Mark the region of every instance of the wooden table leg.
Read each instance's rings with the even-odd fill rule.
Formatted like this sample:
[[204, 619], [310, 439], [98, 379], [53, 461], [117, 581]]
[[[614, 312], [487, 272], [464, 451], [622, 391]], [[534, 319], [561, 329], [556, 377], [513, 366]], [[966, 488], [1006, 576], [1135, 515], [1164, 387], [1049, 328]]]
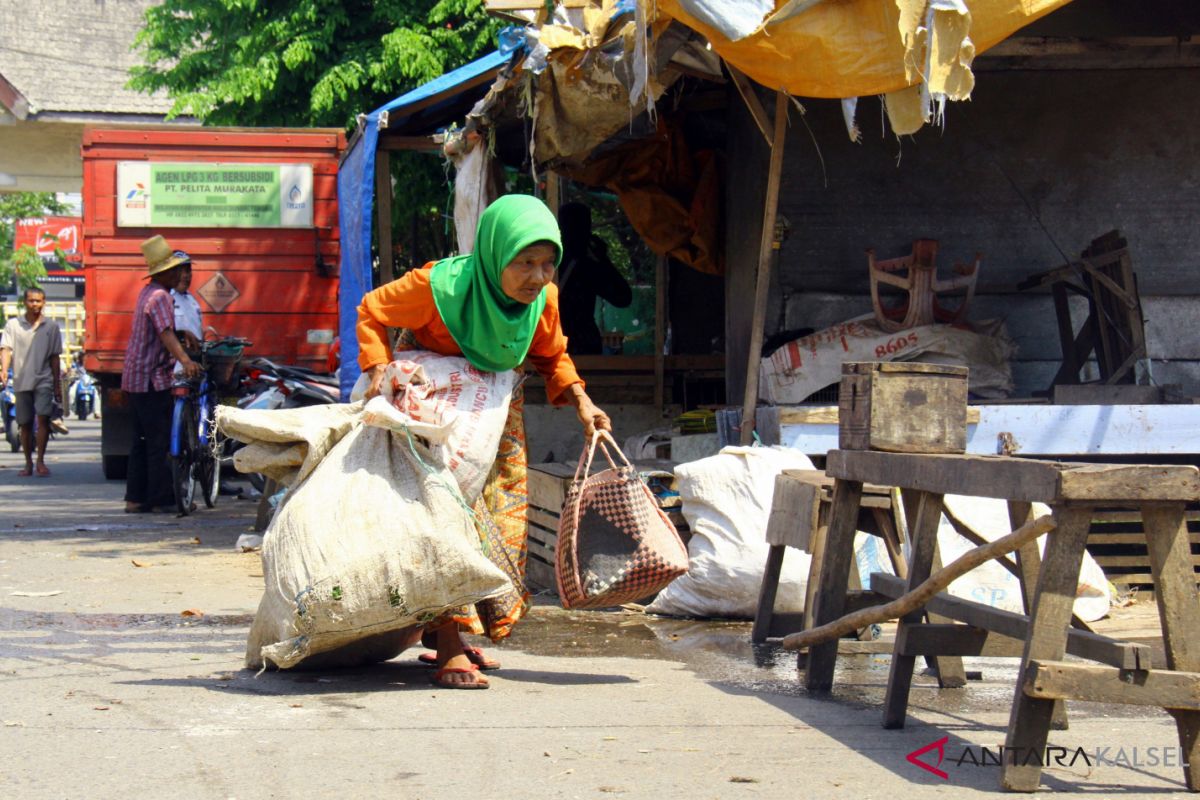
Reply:
[[[1200, 671], [1200, 603], [1193, 571], [1184, 503], [1147, 505], [1142, 508], [1143, 524], [1163, 633], [1168, 669], [1190, 672]], [[1186, 785], [1190, 791], [1200, 790], [1200, 712], [1173, 711], [1184, 756]]]
[[1025, 672], [1031, 659], [1058, 661], [1065, 657], [1067, 635], [1093, 511], [1091, 507], [1064, 507], [1055, 508], [1056, 530], [1049, 535], [1032, 604], [1029, 633], [1025, 643], [1005, 744], [1008, 755], [1002, 768], [1002, 785], [1007, 790], [1035, 792], [1040, 784], [1041, 767], [1037, 758], [1027, 755], [1043, 753], [1047, 742], [1055, 705], [1055, 700], [1031, 698], [1023, 692]]
[[[820, 570], [820, 577], [813, 604], [813, 626], [826, 624], [842, 616], [844, 609], [857, 522], [862, 491], [862, 482], [839, 479], [835, 481]], [[828, 692], [832, 686], [838, 647], [837, 639], [812, 647], [807, 657], [806, 686], [810, 692]]]
[[[1017, 550], [1016, 559], [1024, 612], [1027, 616], [1031, 616], [1032, 606], [1032, 595], [1035, 590], [1041, 566], [1041, 556], [1037, 541], [1033, 540]], [[1014, 531], [1033, 519], [1032, 504], [1028, 502], [1011, 501], [1007, 504], [1011, 526]], [[1065, 702], [1061, 700], [1056, 700], [1050, 728], [1057, 730], [1067, 730], [1069, 726]]]
[[770, 545], [761, 586], [759, 598], [751, 638], [753, 643], [762, 643], [767, 640], [774, 614], [774, 608], [786, 545]]
[[[925, 656], [926, 664], [936, 672], [939, 688], [963, 688], [966, 684], [966, 675], [961, 656], [935, 656]], [[917, 517], [921, 493], [910, 490], [901, 490], [901, 501], [903, 505], [908, 526], [908, 539], [911, 549], [914, 539], [915, 521]], [[943, 567], [935, 536], [931, 565], [932, 571], [938, 571]], [[953, 620], [934, 614], [926, 614], [927, 622], [947, 624]], [[939, 502], [939, 516], [942, 510]]]
[[[916, 509], [915, 521], [910, 522], [909, 536], [912, 548], [908, 566], [908, 589], [913, 589], [927, 579], [932, 572], [942, 505], [942, 494], [914, 493]], [[884, 727], [890, 729], [904, 726], [915, 661], [915, 656], [894, 652], [891, 661], [887, 692], [885, 698]], [[926, 613], [921, 609], [905, 616], [900, 621], [896, 637], [897, 642], [902, 641], [903, 631], [907, 624], [921, 622]]]

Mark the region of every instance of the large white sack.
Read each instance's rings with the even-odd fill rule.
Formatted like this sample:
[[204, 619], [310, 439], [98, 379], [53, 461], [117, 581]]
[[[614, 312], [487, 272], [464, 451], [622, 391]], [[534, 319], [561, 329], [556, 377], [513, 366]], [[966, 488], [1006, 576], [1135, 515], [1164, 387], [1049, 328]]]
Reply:
[[[646, 610], [652, 613], [698, 617], [749, 618], [754, 617], [768, 550], [765, 533], [774, 491], [775, 477], [785, 469], [814, 469], [810, 459], [796, 450], [778, 447], [727, 447], [714, 456], [675, 467], [676, 485], [683, 501], [682, 510], [693, 535], [689, 543], [689, 572], [666, 587]], [[809, 555], [790, 548], [786, 551], [775, 608], [782, 614], [802, 611], [810, 559]]]
[[[495, 460], [517, 374], [512, 370], [495, 373], [479, 371], [465, 359], [415, 350], [402, 352], [386, 368], [380, 395], [367, 402], [365, 422], [402, 433], [408, 432], [426, 439], [435, 464], [447, 468], [458, 482], [464, 496], [473, 502], [480, 494]], [[365, 393], [367, 376], [362, 375], [351, 399]]]
[[[995, 560], [991, 560], [965, 574], [951, 583], [947, 591], [952, 595], [1000, 609], [1020, 614], [1025, 614], [1019, 579]], [[1007, 504], [1004, 500], [947, 494], [943, 500], [949, 513], [988, 542], [1011, 533]], [[1073, 609], [1074, 614], [1087, 623], [1107, 616], [1111, 601], [1111, 588], [1101, 568], [1091, 555], [1085, 552]], [[885, 551], [875, 538], [859, 533], [856, 538], [856, 556], [860, 573], [866, 582], [872, 572], [894, 573]], [[960, 534], [944, 514], [940, 519], [938, 533], [938, 549], [944, 566], [977, 546]], [[1042, 503], [1033, 503], [1035, 516], [1047, 515], [1051, 510]], [[1046, 534], [1038, 538], [1039, 549], [1044, 552]]]
[[238, 469], [262, 472], [292, 487], [264, 536], [262, 556], [266, 589], [249, 636], [246, 661], [250, 667], [361, 663], [392, 657], [412, 641], [409, 629], [447, 610], [510, 591], [512, 582], [483, 554], [465, 489], [477, 497], [496, 454], [506, 415], [513, 373], [492, 377], [464, 369], [465, 360], [413, 353], [414, 358], [390, 365], [382, 396], [370, 402], [271, 411], [219, 408], [217, 422], [223, 433], [247, 443], [234, 460]]
[[[949, 592], [954, 595], [1016, 613], [1025, 613], [1018, 578], [993, 559], [949, 584]], [[988, 542], [1012, 532], [1007, 505], [1003, 500], [946, 494], [944, 501], [947, 511]], [[1108, 615], [1111, 601], [1111, 587], [1101, 568], [1092, 556], [1085, 552], [1073, 609], [1076, 616], [1088, 623]], [[943, 564], [947, 564], [976, 546], [957, 533], [949, 521], [943, 516], [940, 523], [938, 539]], [[1049, 506], [1035, 502], [1033, 510], [1036, 517], [1050, 514]], [[1038, 538], [1039, 549], [1044, 553], [1047, 533]]]
[[312, 655], [340, 649], [364, 638], [431, 620], [445, 610], [501, 594], [511, 588], [509, 578], [481, 552], [479, 536], [455, 486], [443, 470], [432, 474], [420, 466], [408, 442], [382, 428], [358, 425], [329, 452], [304, 483], [293, 489], [274, 517], [264, 539], [262, 555], [266, 588], [247, 642], [246, 664], [255, 668], [269, 662], [281, 668], [291, 667]]

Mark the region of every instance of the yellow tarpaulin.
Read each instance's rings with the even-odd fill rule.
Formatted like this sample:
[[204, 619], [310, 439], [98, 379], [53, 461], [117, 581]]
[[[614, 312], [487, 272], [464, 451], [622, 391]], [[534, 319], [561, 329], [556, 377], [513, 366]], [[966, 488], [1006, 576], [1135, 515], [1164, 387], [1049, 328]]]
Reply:
[[[801, 97], [842, 98], [884, 94], [903, 89], [915, 82], [906, 75], [906, 49], [902, 34], [902, 15], [911, 20], [915, 6], [924, 10], [926, 3], [907, 0], [826, 0], [801, 13], [771, 24], [770, 20], [756, 32], [735, 42], [686, 11], [682, 0], [657, 0], [658, 15], [673, 18], [704, 35], [718, 54], [760, 84]], [[1064, 5], [1071, 0], [965, 0], [970, 13], [970, 37], [976, 53], [982, 53], [1031, 22]], [[962, 75], [943, 75], [948, 81], [962, 89]], [[788, 4], [783, 0], [776, 0], [777, 11]]]

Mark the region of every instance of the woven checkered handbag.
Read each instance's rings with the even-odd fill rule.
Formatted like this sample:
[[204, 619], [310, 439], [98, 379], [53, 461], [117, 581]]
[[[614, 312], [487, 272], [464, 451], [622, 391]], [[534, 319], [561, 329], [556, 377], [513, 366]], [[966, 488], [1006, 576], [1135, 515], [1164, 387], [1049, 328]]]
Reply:
[[[556, 583], [563, 608], [603, 608], [640, 600], [656, 593], [688, 570], [688, 553], [674, 526], [658, 506], [652, 494], [608, 433], [599, 430], [580, 460], [562, 510], [556, 547]], [[598, 445], [611, 468], [589, 475]], [[624, 464], [618, 467], [609, 451], [611, 445]]]

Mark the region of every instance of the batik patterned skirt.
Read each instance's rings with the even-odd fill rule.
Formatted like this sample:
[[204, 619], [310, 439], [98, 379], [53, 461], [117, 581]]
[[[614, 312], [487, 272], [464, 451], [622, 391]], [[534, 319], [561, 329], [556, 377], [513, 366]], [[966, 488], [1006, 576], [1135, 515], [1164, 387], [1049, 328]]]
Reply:
[[482, 493], [474, 507], [477, 527], [484, 552], [512, 581], [512, 588], [503, 595], [449, 612], [426, 626], [426, 630], [432, 630], [454, 621], [463, 632], [487, 636], [494, 642], [510, 636], [513, 627], [529, 609], [529, 593], [525, 584], [525, 568], [527, 553], [527, 454], [523, 412], [523, 388], [519, 384], [513, 393], [497, 456]]

